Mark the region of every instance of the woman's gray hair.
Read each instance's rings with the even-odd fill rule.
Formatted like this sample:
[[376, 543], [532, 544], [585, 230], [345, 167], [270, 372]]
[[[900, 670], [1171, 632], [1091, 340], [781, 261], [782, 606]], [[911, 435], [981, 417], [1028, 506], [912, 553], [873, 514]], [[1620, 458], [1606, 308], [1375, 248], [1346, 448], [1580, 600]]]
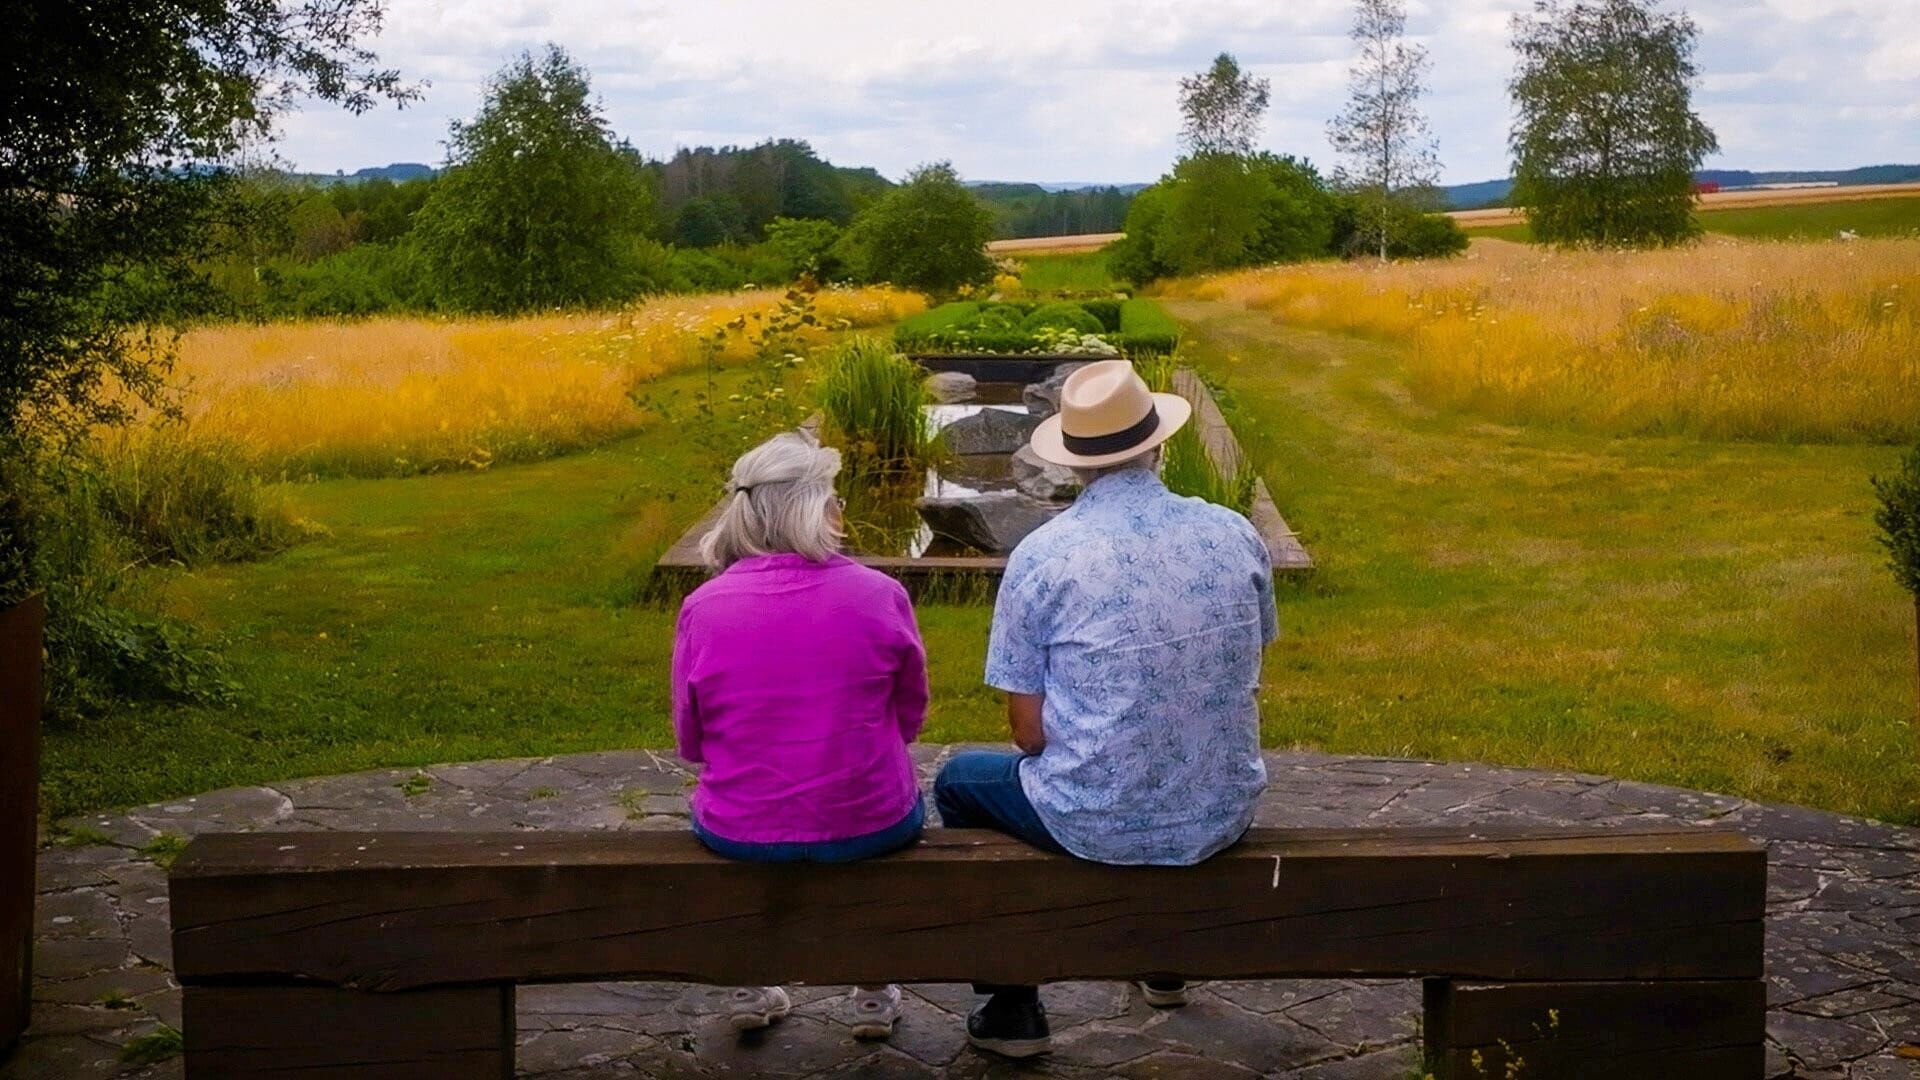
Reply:
[[744, 558], [777, 553], [795, 553], [814, 561], [824, 561], [837, 552], [844, 535], [827, 511], [835, 496], [834, 479], [842, 463], [838, 450], [822, 447], [808, 433], [790, 432], [775, 436], [744, 454], [733, 465], [727, 501], [715, 527], [700, 541], [702, 558], [718, 571]]

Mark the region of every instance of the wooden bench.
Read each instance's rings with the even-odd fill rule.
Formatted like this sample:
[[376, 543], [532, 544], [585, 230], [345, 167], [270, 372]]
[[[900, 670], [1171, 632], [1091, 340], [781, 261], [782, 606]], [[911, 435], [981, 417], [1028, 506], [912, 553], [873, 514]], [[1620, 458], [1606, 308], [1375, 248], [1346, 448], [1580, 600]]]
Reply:
[[1756, 1080], [1763, 1070], [1762, 930], [1766, 853], [1735, 833], [1703, 829], [1492, 834], [1430, 829], [1262, 830], [1198, 868], [1113, 868], [1047, 855], [989, 832], [931, 829], [922, 845], [883, 859], [844, 866], [743, 864], [715, 858], [684, 833], [266, 833], [201, 835], [170, 870], [175, 965], [183, 990], [187, 1077], [506, 1077], [513, 1073], [515, 984], [628, 979], [723, 984], [1112, 980], [1175, 974], [1196, 978], [1424, 977], [1426, 1052], [1441, 1078], [1502, 1077], [1509, 1054], [1526, 1061], [1521, 1076]]

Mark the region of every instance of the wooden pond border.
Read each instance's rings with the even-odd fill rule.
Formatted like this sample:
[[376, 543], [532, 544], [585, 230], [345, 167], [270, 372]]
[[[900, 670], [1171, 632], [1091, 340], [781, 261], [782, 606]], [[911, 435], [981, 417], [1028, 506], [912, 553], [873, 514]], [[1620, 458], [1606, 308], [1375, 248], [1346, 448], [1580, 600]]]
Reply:
[[[915, 596], [939, 595], [950, 590], [978, 594], [982, 578], [997, 581], [1006, 567], [1006, 556], [936, 556], [915, 558], [903, 556], [852, 555], [853, 560], [900, 579]], [[930, 373], [961, 371], [983, 382], [1028, 383], [1042, 380], [1058, 363], [1088, 360], [1084, 355], [1013, 356], [990, 354], [925, 354], [911, 357]], [[1224, 472], [1237, 468], [1247, 457], [1209, 388], [1190, 368], [1180, 368], [1173, 375], [1173, 389], [1194, 404], [1193, 423], [1209, 458]], [[723, 508], [721, 500], [684, 533], [657, 562], [651, 576], [649, 592], [664, 596], [683, 594], [709, 575], [699, 553], [700, 540], [714, 527]], [[1267, 545], [1276, 578], [1306, 574], [1314, 569], [1313, 560], [1278, 510], [1264, 478], [1256, 477], [1253, 500], [1248, 516]]]

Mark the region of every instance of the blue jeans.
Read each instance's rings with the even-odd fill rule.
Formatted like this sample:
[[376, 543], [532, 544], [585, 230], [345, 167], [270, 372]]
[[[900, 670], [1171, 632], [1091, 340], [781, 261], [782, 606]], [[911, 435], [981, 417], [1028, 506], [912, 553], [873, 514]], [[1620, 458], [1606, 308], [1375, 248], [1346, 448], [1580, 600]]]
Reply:
[[691, 825], [693, 833], [708, 849], [725, 858], [750, 862], [795, 862], [848, 863], [881, 856], [908, 846], [918, 840], [924, 826], [924, 812], [918, 795], [907, 815], [895, 824], [875, 832], [849, 838], [825, 841], [756, 843], [735, 841], [720, 837], [703, 828], [696, 818]]
[[[951, 828], [984, 828], [1000, 831], [1039, 849], [1058, 854], [1068, 854], [1047, 830], [1025, 793], [1019, 778], [1019, 765], [1027, 755], [1015, 752], [969, 751], [957, 754], [944, 765], [935, 779], [933, 790], [935, 804], [944, 826]], [[1005, 1002], [1037, 1002], [1038, 987], [974, 983], [975, 993], [989, 994]]]
[[933, 784], [934, 803], [946, 828], [984, 828], [1002, 832], [1043, 850], [1059, 854], [1067, 854], [1049, 832], [1025, 794], [1019, 776], [1019, 765], [1028, 756], [1017, 752], [969, 751], [957, 754], [942, 767]]

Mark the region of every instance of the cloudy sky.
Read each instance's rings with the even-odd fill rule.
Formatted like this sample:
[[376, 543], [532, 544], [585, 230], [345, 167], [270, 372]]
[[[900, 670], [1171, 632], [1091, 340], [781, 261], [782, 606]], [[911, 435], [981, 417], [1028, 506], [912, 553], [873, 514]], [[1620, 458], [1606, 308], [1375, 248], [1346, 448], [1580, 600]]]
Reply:
[[[385, 61], [428, 83], [423, 102], [355, 117], [315, 107], [288, 119], [279, 154], [302, 170], [329, 171], [400, 161], [440, 162], [448, 120], [473, 114], [488, 76], [517, 51], [556, 41], [588, 66], [614, 129], [651, 156], [667, 156], [676, 146], [754, 142], [775, 136], [803, 138], [837, 164], [870, 165], [895, 178], [918, 162], [948, 158], [969, 179], [1120, 182], [1152, 180], [1175, 154], [1175, 82], [1224, 49], [1273, 83], [1265, 145], [1327, 162], [1324, 121], [1341, 103], [1349, 54], [1349, 0], [978, 0], [943, 4], [841, 0], [389, 0], [386, 26], [374, 45]], [[1709, 165], [1754, 169], [1840, 167], [1920, 159], [1920, 0], [1690, 0], [1701, 34], [1698, 109], [1719, 134], [1723, 152]], [[1530, 0], [1409, 0], [1409, 32], [1427, 46], [1433, 59], [1429, 105], [1447, 184], [1505, 176], [1507, 21]]]

